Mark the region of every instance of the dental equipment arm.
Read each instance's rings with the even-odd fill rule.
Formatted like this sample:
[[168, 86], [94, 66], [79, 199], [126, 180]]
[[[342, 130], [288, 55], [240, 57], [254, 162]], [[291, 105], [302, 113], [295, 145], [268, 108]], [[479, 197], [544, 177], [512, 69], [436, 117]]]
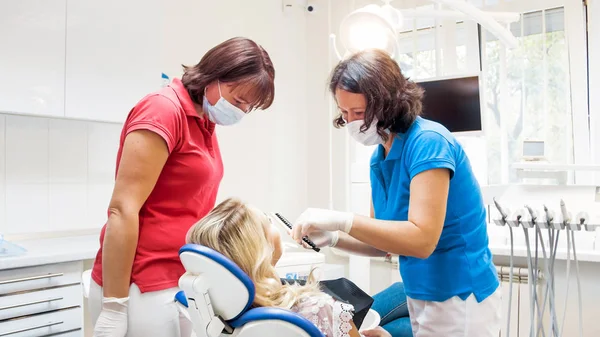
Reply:
[[569, 226], [569, 225], [571, 222], [571, 213], [567, 211], [566, 205], [564, 201], [564, 200], [561, 199], [560, 202], [560, 206], [562, 218], [562, 225], [565, 226], [560, 229], [562, 229], [565, 227]]
[[538, 215], [536, 211], [529, 205], [525, 205], [525, 207], [529, 212], [531, 221], [531, 225], [534, 229], [535, 245], [535, 256], [533, 265], [533, 269], [534, 273], [531, 281], [532, 283], [532, 294], [531, 292], [532, 299], [538, 311], [537, 320], [538, 318], [538, 326], [537, 333], [534, 335], [539, 337], [540, 329], [543, 337], [546, 337], [545, 331], [543, 328], [543, 312], [544, 310], [540, 308], [541, 306], [540, 302], [538, 298], [536, 288], [537, 290], [538, 272], [538, 246], [540, 239], [537, 234], [541, 232], [539, 228], [538, 219]]
[[[512, 228], [511, 226], [508, 226], [510, 235], [510, 246], [509, 269], [509, 296], [508, 305], [509, 311], [512, 306], [513, 280], [514, 275], [513, 271], [514, 263], [513, 265], [514, 247], [514, 240]], [[493, 200], [496, 207], [501, 216], [501, 221], [504, 226], [507, 222], [509, 212], [502, 207], [494, 196]], [[510, 311], [507, 318], [507, 326], [506, 331], [507, 337], [510, 337], [511, 318]]]
[[[580, 230], [582, 225], [585, 223], [585, 217], [576, 218], [574, 223], [572, 220], [571, 215], [567, 210], [565, 202], [561, 199], [560, 203], [561, 211], [563, 215], [563, 223], [567, 232], [567, 237], [568, 247], [570, 243], [573, 250], [573, 256], [575, 264], [576, 274], [576, 278], [578, 293], [578, 297], [579, 323], [579, 327], [580, 337], [583, 337], [582, 306], [581, 287], [578, 261], [576, 251], [576, 245], [575, 234], [572, 230]], [[568, 292], [568, 287], [567, 292], [565, 299], [565, 312], [563, 318], [562, 326], [564, 330], [564, 321], [566, 314], [566, 307]], [[567, 276], [567, 288], [569, 283], [569, 273]], [[567, 268], [567, 272], [569, 272], [569, 268]], [[562, 336], [562, 329], [561, 334]]]
[[[523, 229], [526, 246], [528, 273], [529, 280], [528, 282], [530, 301], [530, 323], [535, 321], [535, 299], [534, 276], [534, 272], [532, 264], [531, 251], [528, 228], [532, 223], [531, 221], [527, 221], [527, 215], [524, 209], [520, 209], [516, 211], [514, 216], [516, 219], [516, 226], [521, 226]], [[534, 337], [535, 328], [533, 323], [530, 326], [530, 337]]]
[[[530, 337], [536, 336], [546, 336], [544, 329], [544, 324], [546, 313], [546, 304], [549, 303], [549, 313], [550, 335], [554, 337], [562, 336], [565, 325], [567, 303], [570, 280], [571, 245], [573, 249], [573, 258], [576, 264], [579, 312], [579, 335], [583, 337], [582, 298], [578, 261], [576, 251], [576, 241], [574, 231], [582, 230], [582, 226], [587, 231], [596, 229], [589, 224], [589, 215], [584, 211], [580, 211], [574, 216], [569, 210], [564, 200], [559, 200], [560, 216], [556, 214], [544, 204], [542, 212], [538, 213], [534, 207], [526, 205], [521, 209], [511, 213], [494, 198], [494, 203], [500, 215], [492, 220], [498, 225], [503, 226], [507, 224], [511, 235], [511, 253], [510, 260], [512, 272], [514, 248], [512, 228], [522, 226], [524, 230], [525, 242], [527, 246], [527, 253], [529, 276], [530, 280], [529, 285], [531, 299], [530, 314], [531, 329], [529, 333]], [[561, 323], [557, 317], [556, 285], [554, 272], [559, 238], [561, 230], [566, 230], [567, 240], [567, 288], [565, 296], [564, 311]], [[541, 264], [545, 281], [543, 305], [537, 294], [538, 279], [543, 279], [537, 274], [538, 252], [538, 241], [539, 241], [545, 263]], [[528, 228], [534, 228], [535, 234], [535, 263], [533, 263], [529, 237]], [[546, 241], [542, 234], [542, 228], [547, 228], [549, 241]], [[509, 309], [508, 322], [506, 333], [510, 333], [511, 310]], [[512, 284], [509, 284], [509, 308], [512, 295]], [[548, 246], [550, 254], [548, 255], [545, 246]], [[537, 323], [537, 333], [533, 328]]]
[[495, 206], [501, 215], [502, 218], [505, 222], [508, 217], [508, 211], [505, 210], [499, 203], [495, 197], [493, 199]]

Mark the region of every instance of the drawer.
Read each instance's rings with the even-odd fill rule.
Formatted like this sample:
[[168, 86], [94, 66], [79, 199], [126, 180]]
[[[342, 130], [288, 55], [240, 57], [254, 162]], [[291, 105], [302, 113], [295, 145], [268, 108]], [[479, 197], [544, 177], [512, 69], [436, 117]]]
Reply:
[[83, 312], [81, 308], [75, 308], [43, 314], [31, 316], [0, 322], [0, 337], [35, 337], [58, 334], [64, 332], [70, 332], [73, 330], [82, 328], [82, 318]]
[[83, 265], [82, 261], [43, 265], [39, 266], [13, 269], [4, 270], [0, 270], [0, 296], [12, 293], [58, 286], [64, 285], [77, 284], [81, 282], [81, 275], [83, 271]]
[[83, 304], [83, 298], [81, 285], [76, 285], [33, 291], [0, 297], [0, 320], [35, 314], [72, 307], [81, 307]]
[[84, 333], [83, 329], [79, 329], [72, 331], [63, 333], [47, 335], [43, 335], [39, 337], [42, 337], [84, 337]]

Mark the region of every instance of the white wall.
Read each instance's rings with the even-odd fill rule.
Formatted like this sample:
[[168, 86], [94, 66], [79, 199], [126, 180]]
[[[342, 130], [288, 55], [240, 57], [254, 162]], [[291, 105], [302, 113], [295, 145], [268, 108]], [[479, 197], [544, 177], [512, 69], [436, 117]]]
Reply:
[[[591, 142], [592, 158], [596, 164], [600, 163], [600, 96], [596, 94], [600, 91], [600, 66], [597, 61], [600, 56], [600, 4], [596, 1], [588, 1], [588, 8], [587, 12], [588, 20], [588, 43], [589, 87], [591, 95], [589, 97], [589, 106], [591, 130]], [[595, 183], [600, 185], [600, 173], [596, 173]]]
[[[225, 167], [225, 173], [218, 200], [231, 196], [237, 196], [268, 211], [277, 211], [293, 219], [307, 206], [307, 171], [306, 128], [307, 116], [306, 83], [308, 74], [306, 44], [306, 12], [299, 9], [284, 15], [281, 1], [205, 1], [171, 0], [165, 11], [166, 21], [163, 39], [163, 61], [165, 72], [171, 76], [181, 76], [181, 63], [188, 64], [196, 63], [206, 51], [219, 42], [234, 36], [243, 36], [251, 38], [264, 47], [270, 55], [276, 70], [276, 94], [273, 106], [266, 111], [257, 111], [248, 116], [238, 125], [217, 128]], [[249, 13], [260, 13], [260, 18]]]
[[[175, 78], [182, 74], [181, 64], [196, 64], [207, 50], [226, 39], [236, 36], [251, 37], [268, 51], [276, 69], [276, 99], [270, 110], [254, 112], [235, 127], [217, 127], [225, 168], [225, 174], [218, 200], [231, 196], [237, 196], [268, 211], [278, 211], [293, 219], [306, 207], [308, 190], [307, 129], [308, 110], [307, 89], [314, 86], [308, 84], [306, 11], [300, 8], [284, 15], [280, 1], [208, 1], [172, 0], [163, 2], [164, 17], [157, 24], [162, 25], [162, 35], [156, 38], [162, 46], [162, 71]], [[1, 115], [0, 120], [0, 232], [13, 235], [101, 228], [106, 218], [106, 209], [113, 185], [116, 154], [121, 126], [117, 124], [102, 123], [46, 118]], [[326, 74], [321, 68], [318, 72], [319, 84], [324, 83]], [[259, 19], [249, 12], [256, 12], [268, 20]]]
[[99, 228], [106, 220], [106, 210], [112, 189], [117, 148], [121, 126], [116, 124], [9, 115], [0, 115], [0, 232], [8, 235], [41, 233]]

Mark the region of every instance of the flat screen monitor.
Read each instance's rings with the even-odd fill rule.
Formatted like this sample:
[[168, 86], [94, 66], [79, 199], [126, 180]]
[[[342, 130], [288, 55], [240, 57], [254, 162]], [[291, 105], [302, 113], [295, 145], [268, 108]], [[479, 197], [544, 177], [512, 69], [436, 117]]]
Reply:
[[470, 76], [417, 82], [425, 91], [423, 101], [422, 117], [431, 120], [435, 121], [443, 125], [451, 132], [470, 132], [482, 130], [479, 78], [478, 76]]

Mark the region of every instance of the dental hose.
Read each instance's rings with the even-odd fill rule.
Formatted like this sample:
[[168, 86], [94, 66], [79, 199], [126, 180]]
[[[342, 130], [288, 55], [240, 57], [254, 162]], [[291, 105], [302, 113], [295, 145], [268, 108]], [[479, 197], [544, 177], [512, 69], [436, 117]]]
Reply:
[[533, 322], [535, 322], [535, 303], [536, 301], [535, 296], [534, 277], [534, 273], [532, 265], [532, 261], [530, 249], [529, 235], [528, 234], [527, 228], [523, 228], [524, 232], [527, 250], [527, 257], [529, 276], [529, 285], [528, 285], [530, 293], [530, 319], [532, 323], [530, 326], [530, 337], [534, 337], [535, 328]]
[[[513, 281], [514, 275], [513, 270], [514, 262], [513, 264], [514, 248], [514, 243], [513, 230], [509, 223], [508, 225], [510, 236], [510, 246], [509, 269], [509, 296], [508, 303], [509, 313], [507, 319], [507, 324], [506, 333], [507, 337], [510, 337], [510, 330], [512, 301], [513, 285]], [[507, 225], [508, 211], [504, 209], [500, 205], [496, 198], [492, 198], [497, 209], [501, 215], [501, 221]]]
[[533, 322], [535, 321], [535, 304], [534, 293], [535, 289], [533, 287], [534, 278], [533, 273], [530, 245], [528, 230], [521, 221], [522, 217], [522, 212], [517, 211], [516, 217], [517, 219], [517, 223], [522, 226], [524, 233], [526, 246], [527, 258], [528, 271], [529, 277], [528, 285], [530, 293], [530, 319], [532, 323], [530, 326], [530, 337], [535, 337], [534, 334], [535, 330]]
[[560, 336], [562, 336], [565, 323], [566, 315], [567, 311], [568, 295], [570, 284], [570, 260], [571, 260], [570, 256], [571, 242], [569, 229], [568, 227], [564, 230], [566, 230], [567, 240], [567, 252], [566, 275], [566, 287], [565, 298], [564, 302], [563, 309], [564, 310], [562, 319], [561, 326]]
[[[552, 277], [550, 276], [549, 263], [545, 263], [544, 267], [547, 280], [546, 289], [543, 303], [542, 308], [542, 313], [545, 311], [546, 305], [549, 301], [551, 316], [555, 317], [555, 306], [553, 298], [555, 297], [553, 286], [554, 286]], [[537, 232], [539, 236], [542, 248], [542, 252], [544, 257], [544, 260], [548, 262], [552, 257], [549, 258], [546, 253], [545, 246], [542, 235], [541, 231], [538, 227]], [[558, 334], [558, 330], [556, 324], [556, 319], [552, 319], [552, 335], [557, 336]], [[538, 325], [538, 332], [543, 329], [543, 322], [539, 320]], [[552, 243], [549, 244], [552, 245]]]
[[[579, 266], [576, 251], [576, 242], [574, 233], [570, 225], [571, 216], [566, 210], [565, 202], [561, 199], [562, 224], [559, 230], [553, 227], [554, 213], [544, 205], [548, 228], [549, 248], [549, 257], [546, 252], [543, 236], [534, 211], [529, 206], [525, 206], [531, 215], [531, 221], [535, 229], [535, 261], [532, 257], [528, 228], [523, 226], [527, 250], [527, 254], [530, 282], [529, 287], [531, 294], [530, 316], [532, 320], [530, 336], [534, 337], [534, 324], [535, 308], [538, 309], [537, 319], [538, 323], [537, 336], [541, 333], [545, 337], [545, 332], [543, 322], [543, 315], [548, 301], [550, 306], [551, 324], [552, 335], [556, 337], [563, 335], [566, 317], [566, 312], [570, 279], [570, 252], [573, 245], [573, 258], [575, 262], [578, 297], [579, 329], [579, 336], [583, 337], [582, 296]], [[555, 283], [555, 277], [554, 273], [561, 228], [566, 230], [567, 240], [567, 287], [565, 295], [563, 318], [559, 328], [556, 310]], [[494, 200], [496, 206], [502, 215], [502, 222], [509, 225], [510, 241], [509, 299], [508, 303], [509, 311], [506, 333], [508, 337], [510, 332], [512, 297], [513, 269], [514, 243], [513, 228], [507, 220], [509, 214]], [[538, 281], [537, 271], [539, 258], [538, 253], [538, 241], [541, 246], [544, 262], [544, 271], [547, 279], [544, 298], [541, 310], [540, 303], [536, 290], [536, 285]], [[517, 225], [523, 225], [523, 213], [519, 212], [514, 213]], [[587, 219], [587, 215], [577, 215], [579, 226], [583, 226]]]
[[[556, 326], [556, 320], [554, 296], [554, 280], [551, 274], [549, 265], [553, 264], [552, 260], [556, 257], [556, 250], [553, 251], [553, 247], [556, 243], [551, 241], [555, 239], [550, 229], [552, 225], [552, 221], [554, 220], [554, 213], [544, 205], [544, 210], [546, 217], [546, 221], [549, 228], [549, 239], [550, 259], [547, 255], [541, 229], [536, 225], [536, 231], [539, 238], [545, 263], [544, 264], [544, 270], [547, 281], [541, 313], [545, 312], [546, 304], [550, 301], [550, 311], [553, 318], [552, 320], [552, 335], [557, 336], [558, 334], [558, 330]], [[543, 331], [543, 323], [540, 319], [538, 323], [538, 336], [540, 331]]]
[[[538, 262], [539, 258], [538, 254], [539, 244], [539, 239], [537, 233], [539, 230], [538, 218], [537, 213], [528, 205], [524, 205], [529, 212], [531, 217], [531, 222], [534, 228], [535, 246], [535, 257], [533, 271], [534, 269], [534, 276], [532, 280], [533, 286], [532, 285], [533, 290], [532, 295], [532, 301], [535, 305], [538, 310], [537, 318], [538, 326], [537, 334], [534, 336], [539, 336], [541, 326], [542, 337], [546, 337], [545, 330], [541, 324], [539, 323], [543, 321], [543, 315], [544, 309], [540, 309], [541, 304], [538, 298], [537, 290], [538, 272]], [[531, 328], [533, 329], [534, 323], [533, 325], [534, 320], [532, 320]], [[528, 235], [526, 232], [526, 236]]]
[[510, 246], [509, 269], [509, 297], [508, 304], [509, 312], [507, 320], [507, 330], [506, 328], [507, 337], [510, 337], [510, 329], [511, 315], [512, 301], [513, 285], [514, 271], [513, 273], [514, 264], [513, 260], [514, 250], [514, 246], [513, 229], [509, 224], [510, 242]]
[[574, 233], [571, 233], [572, 244], [573, 248], [573, 253], [576, 270], [576, 277], [578, 293], [578, 307], [579, 313], [579, 329], [580, 337], [583, 337], [583, 328], [582, 305], [582, 298], [581, 289], [580, 274], [578, 260], [576, 252], [576, 246], [575, 242], [576, 242]]

